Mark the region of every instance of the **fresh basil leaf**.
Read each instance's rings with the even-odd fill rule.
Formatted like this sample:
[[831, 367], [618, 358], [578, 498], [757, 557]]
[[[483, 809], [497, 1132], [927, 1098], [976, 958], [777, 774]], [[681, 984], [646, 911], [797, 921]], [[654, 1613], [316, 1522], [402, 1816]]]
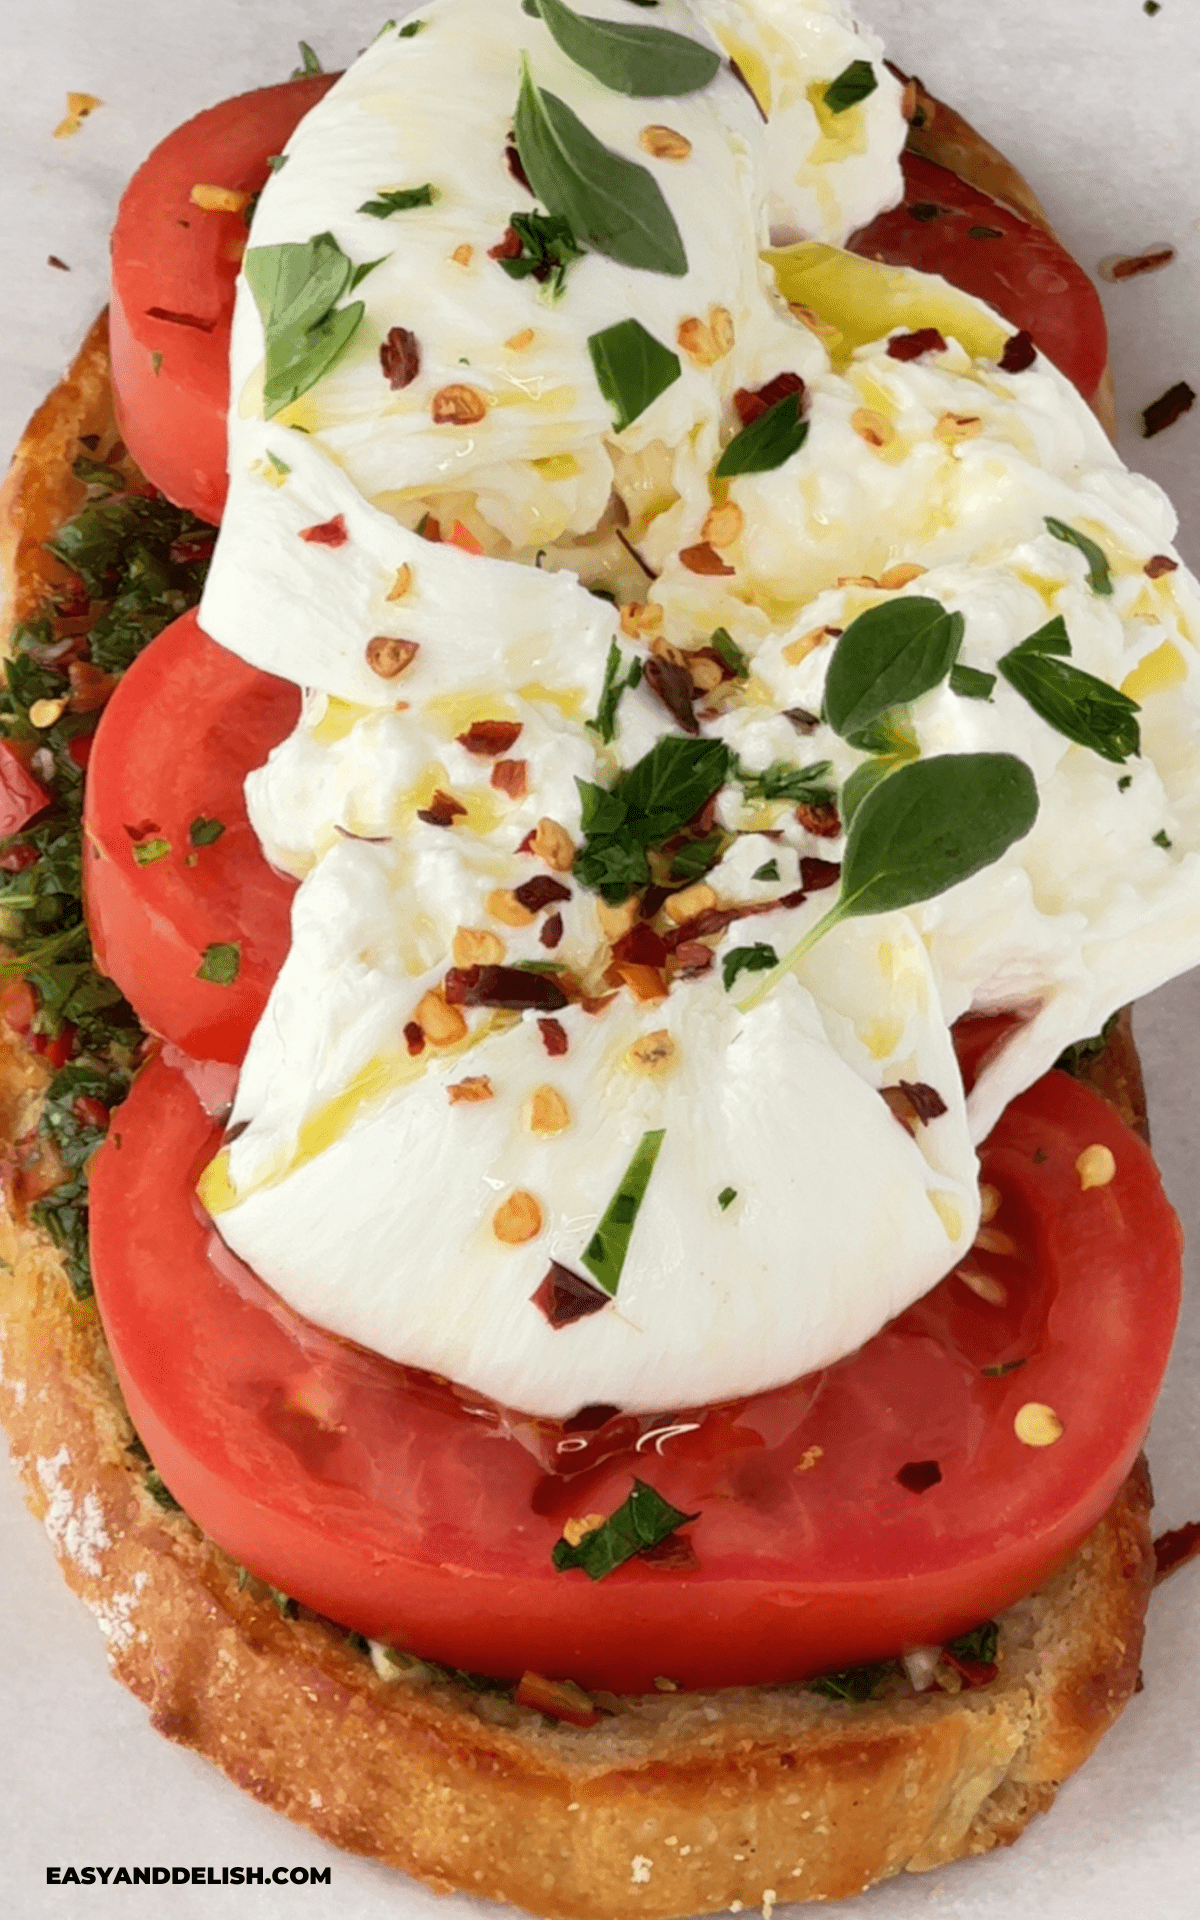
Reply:
[[877, 89], [878, 81], [871, 63], [861, 59], [850, 63], [826, 88], [823, 97], [824, 103], [833, 114], [840, 114], [869, 97]]
[[357, 211], [382, 220], [395, 213], [432, 205], [436, 197], [435, 188], [428, 182], [416, 187], [380, 190], [378, 196], [361, 205]]
[[192, 820], [189, 829], [189, 842], [195, 848], [208, 846], [215, 843], [225, 832], [225, 824], [218, 818], [199, 815]]
[[523, 56], [521, 86], [513, 122], [518, 155], [535, 194], [552, 214], [563, 216], [578, 239], [620, 264], [679, 277], [687, 273], [687, 257], [676, 223], [657, 183], [647, 170], [605, 147], [560, 98], [537, 87]]
[[1067, 523], [1052, 517], [1045, 517], [1046, 528], [1056, 539], [1075, 546], [1087, 560], [1089, 585], [1094, 593], [1103, 596], [1111, 595], [1113, 591], [1111, 575], [1107, 557], [1097, 543]]
[[567, 57], [613, 91], [633, 97], [680, 96], [693, 93], [710, 84], [721, 64], [718, 52], [686, 36], [656, 28], [577, 14], [559, 0], [525, 0], [524, 11], [540, 16]]
[[613, 411], [615, 432], [623, 431], [681, 376], [681, 364], [677, 355], [654, 338], [637, 320], [631, 318], [589, 336], [587, 342], [600, 391]]
[[1069, 739], [1118, 764], [1140, 753], [1139, 705], [1116, 688], [1060, 658], [1061, 646], [1034, 645], [1058, 626], [1065, 630], [1060, 619], [1044, 628], [999, 660], [998, 671], [1046, 723]]
[[780, 874], [777, 860], [771, 859], [754, 872], [752, 878], [757, 881], [772, 882], [779, 882]]
[[844, 829], [848, 831], [859, 806], [871, 791], [903, 762], [894, 756], [880, 755], [868, 759], [858, 766], [843, 784], [839, 796], [839, 809]]
[[1022, 641], [1012, 652], [1022, 654], [1045, 655], [1066, 657], [1071, 655], [1071, 645], [1064, 618], [1060, 615], [1054, 617], [1042, 627]]
[[264, 398], [265, 417], [269, 419], [314, 386], [345, 350], [363, 318], [365, 308], [363, 302], [355, 302], [346, 307], [336, 309], [303, 335], [285, 336], [276, 343], [274, 354], [268, 350]]
[[636, 687], [642, 676], [642, 663], [636, 656], [626, 666], [615, 638], [611, 643], [606, 663], [604, 680], [596, 716], [585, 723], [608, 745], [615, 736], [617, 711], [624, 691]]
[[601, 1526], [589, 1533], [574, 1547], [563, 1538], [558, 1541], [552, 1552], [553, 1564], [558, 1571], [581, 1569], [594, 1581], [600, 1581], [638, 1553], [660, 1544], [679, 1528], [700, 1517], [677, 1510], [646, 1483], [634, 1478], [630, 1496]]
[[832, 763], [826, 759], [803, 768], [780, 760], [757, 772], [747, 768], [738, 760], [732, 772], [747, 802], [801, 801], [820, 802], [832, 798], [834, 788]]
[[703, 838], [685, 842], [674, 855], [669, 878], [676, 880], [696, 881], [710, 870], [720, 856], [728, 836], [719, 829]]
[[757, 942], [750, 946], [735, 948], [723, 956], [722, 971], [725, 991], [729, 992], [737, 978], [744, 972], [763, 972], [778, 966], [778, 956], [774, 948], [767, 943]]
[[223, 985], [231, 985], [237, 979], [241, 965], [241, 948], [239, 943], [214, 943], [205, 948], [200, 965], [195, 974], [195, 978]]
[[996, 675], [955, 662], [949, 672], [949, 685], [952, 692], [964, 698], [988, 700], [996, 684]]
[[743, 680], [749, 677], [750, 665], [748, 658], [742, 650], [734, 641], [726, 629], [719, 627], [711, 635], [709, 644], [721, 660], [735, 675], [737, 679]]
[[946, 678], [961, 646], [965, 624], [962, 613], [949, 614], [936, 599], [904, 596], [876, 605], [854, 619], [837, 640], [827, 673], [824, 698], [826, 721], [844, 738], [854, 738], [889, 709], [916, 699]]
[[722, 784], [729, 770], [729, 749], [719, 740], [667, 736], [620, 778], [612, 793], [625, 805], [627, 828], [643, 846], [658, 846], [678, 831]]
[[509, 218], [509, 225], [521, 242], [521, 253], [515, 256], [500, 256], [497, 263], [509, 276], [518, 280], [531, 277], [548, 286], [553, 300], [560, 298], [565, 287], [567, 270], [584, 255], [568, 222], [560, 216], [542, 213], [536, 209], [528, 212], [514, 211]]
[[808, 422], [800, 416], [800, 395], [792, 393], [775, 403], [735, 435], [725, 448], [714, 470], [717, 478], [774, 470], [781, 466], [804, 445], [808, 432]]
[[848, 835], [843, 858], [840, 898], [834, 910], [841, 919], [902, 909], [938, 895], [996, 861], [1032, 828], [1038, 812], [1038, 796], [1032, 773], [1023, 761], [1007, 753], [944, 755], [907, 762], [862, 800]]
[[581, 1263], [588, 1268], [599, 1285], [610, 1297], [616, 1294], [633, 1230], [665, 1136], [664, 1128], [645, 1132], [614, 1195], [581, 1257]]
[[339, 309], [335, 305], [349, 284], [354, 267], [330, 233], [323, 233], [309, 241], [249, 249], [242, 265], [263, 322], [266, 346], [264, 409], [268, 419], [312, 386], [347, 346], [366, 311], [361, 302]]

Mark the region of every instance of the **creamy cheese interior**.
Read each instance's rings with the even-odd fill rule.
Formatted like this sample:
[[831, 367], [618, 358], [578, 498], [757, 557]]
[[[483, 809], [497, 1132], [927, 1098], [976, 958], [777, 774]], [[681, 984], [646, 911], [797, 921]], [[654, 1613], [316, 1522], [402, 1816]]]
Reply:
[[[547, 1417], [598, 1402], [639, 1409], [683, 1407], [778, 1384], [849, 1352], [959, 1261], [978, 1227], [975, 1147], [1010, 1098], [1126, 999], [1200, 959], [1198, 590], [1188, 574], [1145, 565], [1169, 552], [1175, 521], [1159, 491], [1124, 471], [1085, 405], [1048, 362], [1002, 372], [1006, 325], [936, 281], [897, 275], [854, 262], [855, 337], [809, 312], [842, 261], [829, 250], [899, 195], [900, 89], [837, 0], [667, 0], [652, 10], [590, 0], [593, 17], [683, 32], [737, 62], [693, 94], [628, 98], [587, 73], [516, 0], [436, 0], [381, 36], [298, 129], [255, 214], [253, 249], [330, 234], [357, 267], [365, 314], [348, 348], [302, 396], [264, 421], [263, 320], [245, 283], [234, 320], [229, 504], [201, 613], [214, 638], [307, 690], [301, 724], [248, 784], [253, 819], [270, 859], [300, 877], [291, 949], [242, 1071], [230, 1143], [201, 1183], [226, 1242], [302, 1313], [366, 1345]], [[753, 776], [828, 762], [832, 792], [866, 757], [818, 719], [836, 635], [863, 611], [903, 595], [933, 598], [965, 619], [961, 663], [987, 675], [1016, 643], [1061, 614], [1076, 665], [1141, 702], [1142, 755], [1119, 765], [1057, 732], [1001, 676], [986, 699], [938, 686], [906, 710], [913, 751], [1015, 753], [1037, 778], [1037, 825], [1000, 860], [932, 901], [836, 928], [751, 1011], [737, 950], [785, 955], [828, 908], [843, 842], [831, 813], [764, 796]], [[614, 640], [623, 665], [693, 662], [721, 629], [747, 664], [740, 677], [709, 675], [696, 710], [701, 735], [729, 748], [731, 769], [711, 810], [716, 862], [652, 918], [659, 936], [697, 919], [689, 963], [639, 964], [619, 943], [631, 920], [571, 873], [585, 830], [579, 781], [606, 789], [680, 727], [645, 678], [622, 693], [608, 741], [596, 726]], [[569, 264], [564, 287], [509, 276], [494, 255], [514, 214], [537, 207], [506, 161], [524, 54], [534, 82], [661, 187], [687, 256], [684, 274], [623, 267], [593, 249]], [[804, 381], [807, 441], [774, 469], [712, 479], [739, 420], [733, 397], [787, 374]], [[631, 319], [678, 359], [679, 375], [619, 432], [587, 341]], [[480, 967], [565, 969], [568, 1005], [514, 1009], [463, 1001], [452, 985]], [[968, 1009], [1019, 1009], [1025, 1023], [965, 1102], [948, 1027]], [[647, 1153], [652, 1167], [624, 1216], [618, 1276], [596, 1281], [595, 1236]], [[909, 362], [888, 355], [886, 336], [926, 314], [946, 344]], [[1048, 530], [1050, 518], [1103, 548], [1114, 590], [1096, 592], [1084, 551]], [[906, 1127], [879, 1095], [904, 1083], [937, 1095]], [[825, 94], [857, 62], [875, 88], [836, 114]], [[379, 217], [367, 203], [428, 185], [430, 199]], [[578, 1318], [547, 1310], [565, 1286], [591, 1290]], [[397, 327], [415, 344], [419, 366], [394, 380]], [[552, 878], [565, 896], [531, 908], [516, 890]], [[475, 728], [497, 721], [508, 744], [481, 751]]]

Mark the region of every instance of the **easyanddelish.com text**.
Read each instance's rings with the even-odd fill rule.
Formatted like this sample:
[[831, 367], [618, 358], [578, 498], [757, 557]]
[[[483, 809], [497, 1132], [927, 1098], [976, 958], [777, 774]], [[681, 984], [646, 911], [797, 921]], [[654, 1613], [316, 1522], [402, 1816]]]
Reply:
[[256, 1884], [331, 1885], [331, 1867], [278, 1867], [272, 1868], [235, 1866], [207, 1867], [124, 1866], [108, 1867], [47, 1866], [46, 1879], [48, 1884], [156, 1885], [243, 1885]]

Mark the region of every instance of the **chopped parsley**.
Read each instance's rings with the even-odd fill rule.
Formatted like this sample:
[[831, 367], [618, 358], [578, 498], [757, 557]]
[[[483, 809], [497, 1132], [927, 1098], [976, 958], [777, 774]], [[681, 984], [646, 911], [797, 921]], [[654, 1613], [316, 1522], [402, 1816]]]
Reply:
[[722, 1211], [726, 1211], [737, 1196], [737, 1190], [731, 1186], [727, 1186], [718, 1194], [718, 1204]]
[[191, 823], [189, 829], [189, 842], [194, 847], [205, 847], [214, 844], [225, 831], [225, 824], [218, 818], [199, 815]]
[[237, 979], [241, 965], [241, 948], [239, 943], [213, 943], [206, 947], [195, 975], [197, 979], [221, 985], [231, 985]]
[[730, 991], [737, 978], [744, 972], [750, 973], [767, 971], [779, 964], [777, 952], [766, 942], [757, 942], [750, 946], [735, 948], [723, 956], [722, 971], [725, 990]]
[[635, 1478], [629, 1497], [600, 1527], [584, 1535], [577, 1545], [572, 1546], [565, 1538], [560, 1538], [552, 1552], [553, 1565], [560, 1571], [580, 1569], [593, 1581], [600, 1581], [638, 1554], [659, 1545], [680, 1527], [700, 1517], [676, 1509], [647, 1484]]

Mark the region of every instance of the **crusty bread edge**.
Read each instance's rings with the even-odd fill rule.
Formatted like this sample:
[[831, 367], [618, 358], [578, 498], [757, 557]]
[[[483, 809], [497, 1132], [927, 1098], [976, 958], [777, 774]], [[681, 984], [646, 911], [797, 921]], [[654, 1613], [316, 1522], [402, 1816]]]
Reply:
[[[147, 1704], [155, 1728], [213, 1761], [239, 1786], [338, 1845], [389, 1862], [441, 1891], [463, 1889], [571, 1920], [678, 1916], [764, 1902], [844, 1898], [883, 1877], [1011, 1843], [1091, 1750], [1134, 1691], [1153, 1566], [1148, 1475], [1140, 1461], [1104, 1521], [1044, 1590], [1003, 1617], [1001, 1676], [987, 1689], [846, 1706], [791, 1687], [604, 1701], [612, 1710], [594, 1730], [547, 1725], [538, 1714], [454, 1685], [385, 1684], [340, 1631], [310, 1617], [292, 1621], [181, 1515], [164, 1512], [147, 1490], [94, 1305], [72, 1301], [60, 1261], [44, 1235], [6, 1215], [0, 1222], [0, 1409], [32, 1511], [45, 1522], [68, 1582], [98, 1617], [113, 1673]], [[40, 604], [58, 571], [39, 543], [80, 504], [69, 463], [81, 433], [110, 431], [106, 328], [98, 321], [69, 374], [31, 421], [0, 494], [0, 558], [10, 587], [4, 634]], [[27, 1122], [42, 1070], [7, 1032], [0, 1032], [0, 1133], [10, 1141]], [[953, 115], [954, 169], [1032, 217], [1004, 162]], [[1096, 1072], [1134, 1123], [1144, 1115], [1127, 1019]]]

